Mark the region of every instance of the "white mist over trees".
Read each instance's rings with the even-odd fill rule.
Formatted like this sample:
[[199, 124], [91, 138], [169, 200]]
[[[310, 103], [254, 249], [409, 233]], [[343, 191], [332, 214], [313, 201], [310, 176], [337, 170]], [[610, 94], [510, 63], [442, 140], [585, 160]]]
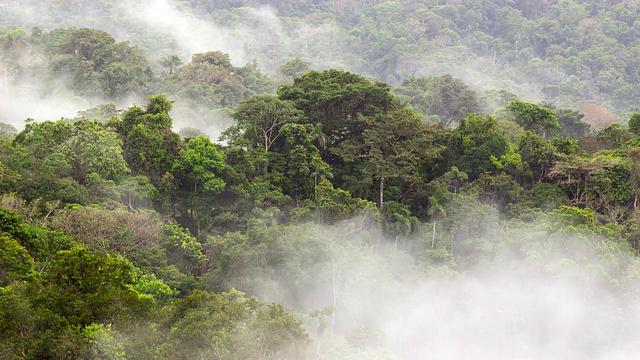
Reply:
[[[449, 74], [461, 79], [475, 89], [505, 89], [531, 101], [551, 101], [561, 107], [579, 108], [598, 104], [625, 121], [635, 110], [633, 103], [635, 82], [632, 35], [636, 25], [624, 17], [626, 7], [637, 6], [629, 0], [607, 9], [598, 3], [567, 1], [546, 4], [536, 11], [519, 3], [472, 2], [464, 1], [454, 4], [424, 3], [416, 1], [396, 1], [370, 2], [362, 1], [306, 3], [259, 1], [252, 7], [233, 2], [182, 2], [167, 0], [136, 2], [100, 3], [81, 1], [63, 1], [44, 4], [21, 0], [2, 3], [2, 25], [31, 29], [35, 27], [45, 30], [73, 26], [77, 28], [90, 27], [106, 31], [119, 41], [127, 41], [144, 49], [153, 62], [177, 54], [185, 64], [193, 54], [215, 50], [228, 53], [237, 67], [255, 60], [265, 73], [275, 75], [280, 65], [293, 58], [300, 58], [310, 62], [317, 69], [339, 68], [375, 77], [394, 85], [411, 76], [429, 76]], [[128, 106], [134, 99], [127, 99], [122, 106]], [[77, 112], [83, 104], [72, 104]]]
[[640, 140], [635, 53], [637, 0], [605, 5], [595, 1], [367, 1], [234, 0], [52, 1], [11, 0], [0, 2], [0, 358], [55, 359], [405, 359], [629, 359], [638, 353], [640, 250]]

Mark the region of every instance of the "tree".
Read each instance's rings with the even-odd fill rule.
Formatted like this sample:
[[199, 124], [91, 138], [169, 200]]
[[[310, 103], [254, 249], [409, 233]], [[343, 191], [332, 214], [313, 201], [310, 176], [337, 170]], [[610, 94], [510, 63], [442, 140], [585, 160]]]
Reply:
[[112, 119], [119, 117], [120, 111], [116, 109], [116, 106], [113, 102], [108, 104], [102, 104], [83, 111], [79, 111], [75, 120], [79, 120], [83, 119], [90, 120], [95, 120], [101, 123], [105, 123]]
[[519, 100], [514, 100], [504, 108], [514, 116], [516, 122], [522, 126], [526, 130], [528, 130], [541, 133], [543, 135], [560, 129], [557, 118], [552, 110], [545, 108], [541, 106]]
[[280, 131], [283, 137], [284, 143], [279, 150], [286, 162], [286, 168], [284, 169], [285, 180], [283, 183], [283, 192], [295, 199], [296, 205], [298, 208], [302, 199], [309, 199], [313, 197], [314, 190], [314, 186], [317, 186], [319, 177], [332, 177], [330, 170], [330, 166], [321, 159], [320, 152], [317, 147], [313, 145], [314, 140], [319, 140], [318, 136], [322, 136], [321, 131], [318, 135], [318, 127], [313, 127], [309, 124], [304, 125], [292, 123], [288, 123], [283, 126]]
[[362, 132], [359, 122], [359, 115], [370, 116], [382, 113], [394, 107], [396, 103], [390, 92], [390, 87], [386, 84], [363, 77], [349, 72], [337, 70], [329, 70], [321, 72], [312, 71], [294, 80], [293, 85], [283, 85], [278, 88], [278, 95], [281, 100], [291, 100], [296, 108], [303, 111], [305, 116], [304, 122], [310, 124], [323, 124], [323, 132], [327, 135], [330, 144], [337, 144], [342, 141], [358, 136]]
[[301, 122], [302, 118], [302, 112], [294, 107], [292, 102], [288, 101], [283, 101], [272, 95], [258, 95], [245, 100], [239, 104], [236, 110], [232, 115], [237, 124], [225, 133], [222, 137], [232, 140], [240, 136], [248, 140], [251, 146], [258, 146], [264, 148], [264, 152], [269, 152], [274, 144], [280, 136], [280, 129], [284, 124]]
[[441, 206], [439, 202], [435, 196], [431, 196], [429, 199], [429, 206], [428, 215], [430, 215], [432, 219], [433, 225], [433, 229], [431, 247], [433, 249], [435, 244], [436, 224], [441, 216], [446, 217], [446, 210]]
[[50, 71], [57, 75], [71, 79], [70, 88], [79, 95], [88, 96], [107, 96], [114, 99], [119, 99], [131, 94], [138, 93], [151, 81], [152, 75], [146, 56], [140, 47], [130, 46], [128, 42], [116, 42], [112, 36], [101, 30], [86, 28], [76, 29], [55, 29], [48, 33], [44, 33], [35, 39], [38, 44], [51, 59], [48, 63]]
[[316, 146], [320, 152], [326, 151], [325, 150], [327, 145], [328, 139], [327, 135], [322, 131], [323, 127], [322, 123], [318, 123], [314, 125], [311, 136], [312, 136], [312, 141], [313, 141], [317, 144]]
[[519, 153], [523, 162], [527, 164], [530, 170], [530, 174], [533, 178], [532, 181], [539, 181], [545, 178], [557, 158], [556, 150], [550, 141], [542, 138], [530, 131], [527, 131], [518, 144]]
[[406, 239], [419, 223], [417, 218], [411, 214], [411, 212], [409, 208], [397, 202], [388, 202], [383, 213], [385, 219], [383, 223], [385, 233], [395, 238], [393, 253], [395, 253], [398, 245], [399, 239], [403, 239], [406, 244]]
[[367, 117], [360, 117], [363, 129], [362, 137], [344, 141], [333, 151], [346, 162], [352, 163], [362, 159], [366, 159], [369, 170], [378, 179], [379, 189], [379, 207], [383, 209], [384, 201], [385, 180], [392, 178], [404, 179], [413, 173], [418, 163], [420, 149], [413, 144], [420, 138], [422, 126], [418, 115], [406, 108], [386, 112], [377, 116]]
[[590, 125], [594, 130], [599, 130], [615, 122], [615, 116], [609, 112], [603, 107], [595, 104], [585, 102], [582, 104], [581, 109], [582, 113], [585, 115], [582, 121]]
[[[610, 196], [615, 196], [615, 192], [608, 194], [612, 187], [612, 181], [605, 176], [609, 170], [613, 169], [622, 163], [622, 159], [603, 154], [598, 156], [588, 157], [576, 155], [566, 156], [561, 156], [549, 171], [547, 176], [551, 179], [556, 180], [558, 185], [569, 195], [571, 205], [578, 206], [587, 206], [594, 210], [602, 209], [606, 201], [616, 201]], [[631, 184], [627, 184], [627, 190], [629, 190]]]
[[161, 61], [160, 60], [161, 65], [168, 69], [169, 71], [169, 75], [172, 75], [175, 71], [177, 67], [183, 64], [183, 63], [179, 56], [174, 54], [172, 55], [163, 57]]
[[458, 194], [458, 191], [464, 182], [468, 180], [468, 174], [459, 170], [456, 166], [452, 166], [450, 171], [444, 174], [445, 178], [454, 189], [454, 193]]
[[274, 359], [297, 358], [303, 356], [304, 349], [309, 342], [309, 338], [302, 328], [300, 322], [296, 320], [279, 305], [261, 303], [255, 298], [248, 298], [242, 293], [233, 289], [228, 292], [215, 294], [197, 290], [176, 302], [176, 306], [171, 309], [169, 320], [164, 327], [168, 335], [168, 340], [162, 352], [166, 358], [177, 359], [189, 359], [200, 356], [215, 359]]
[[0, 235], [0, 288], [6, 286], [15, 280], [26, 280], [30, 275], [31, 277], [34, 268], [33, 259], [28, 252], [17, 240], [5, 235]]
[[479, 99], [481, 114], [485, 115], [492, 114], [498, 109], [503, 107], [512, 102], [518, 99], [516, 95], [504, 89], [499, 90], [487, 89], [482, 91], [479, 95]]
[[285, 63], [280, 66], [279, 71], [286, 77], [292, 79], [299, 77], [303, 75], [311, 70], [311, 63], [303, 60], [299, 58], [295, 58], [289, 60]]
[[117, 255], [92, 254], [87, 248], [78, 246], [68, 250], [63, 250], [56, 253], [43, 276], [44, 289], [41, 295], [46, 297], [50, 308], [55, 313], [66, 318], [71, 324], [83, 326], [89, 325], [94, 322], [113, 321], [125, 321], [134, 317], [148, 314], [151, 309], [151, 299], [138, 293], [131, 287], [135, 282], [134, 268], [128, 261]]
[[160, 219], [152, 213], [133, 213], [122, 210], [106, 210], [89, 207], [67, 208], [55, 214], [50, 221], [50, 227], [75, 238], [77, 242], [85, 245], [93, 251], [105, 254], [117, 254], [125, 258], [135, 259], [159, 242], [160, 230]]
[[627, 162], [630, 169], [631, 176], [631, 180], [630, 185], [633, 192], [634, 197], [633, 206], [635, 212], [637, 212], [640, 205], [640, 147], [634, 146], [636, 147], [629, 147], [627, 151]]
[[444, 157], [448, 162], [448, 166], [456, 166], [462, 171], [468, 174], [470, 179], [474, 179], [494, 166], [490, 156], [493, 156], [498, 159], [508, 150], [508, 144], [506, 138], [496, 132], [495, 127], [496, 120], [491, 116], [485, 117], [473, 114], [465, 118], [461, 119], [457, 128], [452, 132]]
[[113, 129], [107, 128], [94, 120], [78, 120], [73, 125], [73, 133], [62, 147], [61, 151], [64, 155], [68, 164], [70, 164], [73, 170], [73, 177], [81, 184], [85, 184], [87, 177], [90, 173], [95, 173], [104, 179], [117, 179], [124, 175], [130, 171], [122, 155], [122, 141], [118, 139], [117, 134]]
[[575, 140], [578, 140], [588, 134], [591, 129], [590, 125], [582, 121], [585, 115], [575, 110], [567, 109], [559, 109], [554, 111], [561, 129], [557, 132], [559, 136], [569, 137]]
[[196, 224], [197, 233], [200, 233], [200, 225], [202, 220], [200, 212], [211, 197], [222, 192], [226, 185], [225, 181], [220, 177], [225, 167], [224, 154], [218, 151], [217, 147], [206, 137], [201, 136], [189, 140], [186, 149], [181, 149], [172, 167], [172, 171], [178, 180], [182, 182], [184, 189], [188, 189], [190, 202], [188, 209], [191, 218]]
[[634, 113], [629, 120], [629, 131], [633, 133], [637, 136], [640, 136], [640, 114], [636, 113]]
[[61, 120], [54, 122], [50, 121], [46, 121], [39, 123], [35, 123], [31, 121], [27, 122], [24, 130], [17, 134], [13, 141], [13, 145], [23, 149], [27, 153], [23, 158], [22, 168], [30, 170], [34, 174], [39, 172], [45, 168], [60, 176], [68, 176], [69, 164], [64, 162], [64, 156], [60, 153], [61, 147], [72, 135], [73, 130], [72, 125]]
[[[228, 54], [217, 51], [194, 54], [190, 63], [174, 69], [174, 73], [169, 77], [169, 81], [164, 84], [163, 91], [173, 92], [184, 99], [188, 99], [196, 107], [203, 107], [209, 110], [221, 107], [233, 107], [246, 98], [255, 93], [248, 86], [258, 89], [264, 86], [263, 79], [257, 68], [251, 66], [240, 68], [234, 67]], [[247, 81], [241, 73], [247, 75]]]
[[394, 92], [400, 95], [403, 100], [406, 98], [415, 111], [426, 116], [428, 122], [434, 122], [441, 121], [445, 127], [448, 127], [470, 114], [478, 112], [480, 109], [477, 97], [476, 92], [471, 89], [461, 80], [447, 74], [442, 76], [437, 76], [425, 78], [416, 78], [411, 76], [403, 80], [398, 88]]
[[163, 95], [156, 95], [149, 97], [149, 101], [145, 109], [135, 106], [128, 109], [123, 113], [121, 120], [116, 119], [112, 124], [122, 139], [123, 156], [133, 173], [147, 175], [153, 184], [158, 184], [163, 175], [172, 169], [174, 160], [177, 156], [180, 146], [180, 136], [172, 131], [172, 120], [169, 114], [173, 104]]

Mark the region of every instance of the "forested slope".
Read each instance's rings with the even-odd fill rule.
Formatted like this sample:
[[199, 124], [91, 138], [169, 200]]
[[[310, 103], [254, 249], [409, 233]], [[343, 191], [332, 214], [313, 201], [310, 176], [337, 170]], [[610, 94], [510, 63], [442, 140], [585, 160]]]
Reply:
[[546, 101], [557, 105], [587, 111], [593, 105], [601, 106], [623, 123], [637, 110], [638, 82], [636, 58], [638, 26], [635, 21], [640, 4], [634, 0], [608, 2], [567, 0], [525, 1], [380, 1], [358, 0], [304, 1], [254, 1], [251, 8], [242, 1], [175, 1], [122, 2], [56, 1], [43, 4], [26, 0], [13, 0], [0, 3], [0, 25], [27, 28], [38, 27], [45, 30], [70, 26], [99, 28], [108, 32], [118, 39], [139, 45], [157, 59], [176, 54], [185, 62], [194, 53], [217, 50], [227, 53], [240, 65], [256, 60], [267, 73], [274, 74], [280, 65], [293, 57], [309, 61], [316, 70], [339, 68], [374, 77], [395, 85], [410, 76], [428, 76], [450, 74], [462, 79], [476, 89], [505, 89], [530, 101]]
[[[638, 292], [640, 233], [640, 115], [634, 113], [636, 99], [619, 96], [635, 86], [630, 56], [634, 40], [612, 30], [614, 25], [632, 32], [634, 24], [623, 16], [633, 10], [632, 1], [600, 6], [586, 2], [413, 2], [376, 1], [274, 2], [256, 10], [232, 1], [126, 3], [68, 1], [48, 2], [35, 14], [26, 0], [0, 3], [0, 61], [0, 283], [0, 358], [59, 359], [193, 359], [396, 359], [631, 358], [639, 349], [634, 335], [640, 330]], [[186, 23], [216, 27], [219, 47], [197, 49], [209, 40], [182, 42]], [[484, 67], [482, 86], [451, 66], [471, 63]], [[153, 11], [167, 10], [166, 28], [149, 21]], [[229, 47], [231, 33], [256, 46]], [[601, 79], [617, 71], [608, 90]], [[61, 118], [57, 108], [67, 106], [72, 113]], [[616, 112], [622, 126], [602, 106]]]

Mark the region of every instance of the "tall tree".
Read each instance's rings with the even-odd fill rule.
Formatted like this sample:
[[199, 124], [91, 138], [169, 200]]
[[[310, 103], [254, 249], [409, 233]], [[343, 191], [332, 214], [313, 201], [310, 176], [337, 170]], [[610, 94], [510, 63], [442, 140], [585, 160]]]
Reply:
[[422, 124], [418, 115], [407, 108], [403, 109], [393, 110], [375, 116], [367, 117], [361, 116], [360, 120], [363, 128], [362, 137], [344, 141], [333, 151], [346, 162], [352, 163], [365, 158], [370, 172], [378, 179], [379, 191], [379, 205], [382, 209], [384, 205], [385, 180], [393, 178], [407, 178], [415, 172], [419, 159], [420, 149], [415, 144], [421, 135]]
[[441, 205], [435, 196], [431, 196], [429, 199], [429, 207], [428, 214], [431, 216], [433, 224], [433, 229], [431, 247], [433, 249], [435, 244], [436, 230], [436, 224], [440, 217], [446, 216], [446, 210]]
[[203, 218], [202, 212], [211, 201], [213, 195], [221, 193], [224, 189], [226, 184], [221, 176], [225, 166], [224, 159], [224, 154], [218, 151], [216, 146], [207, 137], [201, 136], [189, 140], [186, 149], [181, 149], [172, 167], [172, 172], [176, 174], [176, 179], [183, 183], [183, 188], [188, 189], [189, 204], [187, 209], [191, 219], [194, 223], [198, 234], [200, 233], [201, 225]]
[[553, 111], [542, 106], [518, 100], [514, 100], [505, 107], [514, 117], [516, 122], [522, 126], [526, 130], [537, 132], [544, 135], [556, 130], [560, 130], [560, 125], [558, 124], [558, 120]]
[[169, 114], [173, 104], [163, 95], [155, 95], [150, 97], [145, 109], [135, 106], [128, 109], [122, 114], [122, 120], [117, 119], [112, 123], [123, 141], [123, 155], [134, 174], [142, 174], [148, 176], [152, 183], [157, 184], [167, 171], [169, 172], [180, 149], [180, 136], [172, 131], [172, 120]]
[[390, 87], [386, 84], [368, 79], [362, 76], [339, 70], [329, 70], [321, 72], [312, 71], [294, 80], [293, 85], [283, 85], [278, 88], [278, 97], [283, 100], [291, 100], [295, 107], [303, 111], [306, 117], [305, 122], [311, 124], [322, 123], [323, 131], [328, 137], [330, 144], [335, 144], [359, 135], [362, 131], [359, 121], [359, 115], [370, 116], [383, 113], [395, 106], [396, 102], [390, 92]]
[[113, 129], [107, 128], [94, 120], [81, 120], [73, 123], [73, 132], [71, 136], [65, 143], [62, 148], [62, 152], [73, 169], [73, 176], [79, 183], [84, 184], [89, 174], [93, 172], [105, 179], [116, 179], [124, 175], [130, 171], [122, 155], [121, 141]]
[[249, 141], [249, 145], [253, 147], [262, 147], [265, 152], [269, 152], [280, 136], [280, 130], [282, 126], [288, 123], [297, 123], [302, 121], [303, 113], [294, 107], [292, 102], [288, 101], [284, 101], [273, 95], [256, 95], [240, 103], [232, 115], [237, 124], [226, 131], [223, 137], [233, 142], [240, 136]]

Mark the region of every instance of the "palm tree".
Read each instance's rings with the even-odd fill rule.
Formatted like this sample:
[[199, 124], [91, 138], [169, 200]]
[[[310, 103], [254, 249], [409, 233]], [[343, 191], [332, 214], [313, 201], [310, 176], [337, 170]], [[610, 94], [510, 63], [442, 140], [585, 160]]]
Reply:
[[385, 208], [385, 219], [384, 224], [386, 233], [395, 237], [395, 244], [393, 247], [393, 253], [395, 254], [398, 247], [398, 241], [401, 237], [406, 242], [407, 237], [418, 223], [418, 218], [411, 215], [411, 211], [401, 204], [394, 201], [390, 201]]
[[467, 179], [468, 181], [468, 174], [459, 170], [456, 166], [452, 166], [450, 172], [445, 173], [445, 178], [450, 182], [454, 189], [454, 193], [458, 194], [457, 193], [458, 190]]
[[316, 154], [312, 158], [311, 162], [315, 170], [310, 174], [314, 179], [314, 196], [316, 212], [316, 216], [318, 216], [319, 222], [322, 223], [322, 214], [319, 207], [318, 202], [318, 186], [320, 182], [328, 178], [333, 178], [333, 174], [331, 172], [331, 167], [326, 163]]
[[316, 123], [313, 128], [311, 135], [312, 142], [316, 142], [318, 150], [322, 152], [325, 150], [327, 142], [328, 142], [328, 136], [322, 132], [323, 128], [323, 124], [321, 123]]
[[177, 55], [172, 55], [165, 57], [160, 61], [161, 65], [169, 69], [169, 73], [170, 75], [174, 73], [175, 69], [183, 63], [179, 56]]
[[430, 206], [427, 213], [432, 217], [433, 225], [433, 234], [431, 246], [432, 250], [434, 247], [435, 241], [436, 223], [440, 216], [446, 217], [446, 210], [442, 207], [434, 196], [430, 196], [429, 199], [429, 204]]

